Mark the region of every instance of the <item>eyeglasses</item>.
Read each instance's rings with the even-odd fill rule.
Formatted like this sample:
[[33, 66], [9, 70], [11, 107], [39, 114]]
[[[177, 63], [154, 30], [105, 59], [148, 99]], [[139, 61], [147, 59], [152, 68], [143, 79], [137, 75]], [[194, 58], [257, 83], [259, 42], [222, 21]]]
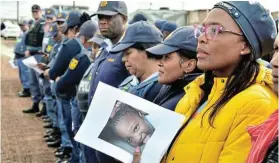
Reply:
[[214, 40], [219, 33], [227, 32], [235, 35], [242, 36], [243, 36], [243, 34], [231, 31], [232, 30], [226, 29], [220, 25], [208, 25], [204, 26], [198, 25], [193, 26], [195, 27], [194, 33], [196, 38], [198, 38], [201, 34], [205, 34], [206, 38], [209, 40]]

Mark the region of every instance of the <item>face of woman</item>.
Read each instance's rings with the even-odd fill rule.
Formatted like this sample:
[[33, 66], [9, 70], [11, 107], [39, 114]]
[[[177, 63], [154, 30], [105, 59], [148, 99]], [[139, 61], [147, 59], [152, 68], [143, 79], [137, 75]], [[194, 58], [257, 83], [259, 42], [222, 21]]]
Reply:
[[128, 48], [128, 49], [124, 51], [123, 61], [124, 59], [126, 69], [128, 70], [131, 75], [134, 75], [139, 78], [144, 74], [145, 61], [147, 60], [147, 57], [144, 53], [143, 55], [143, 51], [140, 51], [134, 48]]
[[154, 131], [154, 129], [150, 123], [144, 118], [144, 115], [143, 115], [138, 112], [130, 112], [126, 114], [121, 118], [120, 118], [115, 126], [115, 131], [118, 136], [127, 143], [134, 147], [141, 146], [145, 145], [152, 135]]
[[159, 65], [159, 80], [158, 78], [159, 83], [164, 84], [169, 84], [173, 82], [182, 77], [183, 77], [184, 72], [181, 66], [180, 62], [181, 58], [176, 52], [172, 52], [172, 53], [166, 55], [160, 60]]
[[271, 61], [272, 69], [272, 76], [273, 76], [272, 80], [274, 84], [274, 89], [273, 89], [276, 94], [278, 95], [278, 47], [279, 39], [279, 35], [278, 35], [274, 44], [274, 52], [273, 57]]
[[198, 53], [197, 55], [198, 61], [197, 65], [199, 69], [204, 70], [210, 70], [215, 71], [217, 76], [217, 71], [222, 76], [226, 76], [230, 75], [236, 66], [237, 66], [241, 59], [241, 55], [245, 55], [250, 54], [250, 50], [246, 44], [242, 35], [242, 31], [231, 17], [231, 16], [221, 9], [216, 8], [216, 9], [211, 10], [208, 16], [203, 22], [202, 33], [198, 39]]

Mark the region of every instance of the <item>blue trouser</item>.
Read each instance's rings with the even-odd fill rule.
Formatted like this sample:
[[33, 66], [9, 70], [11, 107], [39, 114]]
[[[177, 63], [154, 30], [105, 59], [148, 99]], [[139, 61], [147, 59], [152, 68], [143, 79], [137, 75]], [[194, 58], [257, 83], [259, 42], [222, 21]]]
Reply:
[[[98, 158], [97, 160], [96, 150], [83, 144], [81, 144], [81, 148], [84, 159], [85, 162], [88, 163], [99, 163]], [[81, 113], [82, 117], [82, 120], [81, 125], [84, 119], [85, 119], [86, 113], [84, 112]]]
[[22, 60], [26, 58], [19, 58], [17, 59], [16, 60], [18, 67], [19, 71], [19, 75], [20, 81], [24, 89], [28, 89], [30, 88], [29, 79], [29, 71], [27, 66], [23, 64]]
[[53, 123], [53, 127], [57, 127], [60, 128], [59, 121], [59, 117], [61, 117], [61, 115], [59, 115], [58, 108], [57, 99], [56, 92], [55, 88], [56, 90], [56, 84], [53, 80], [52, 82], [50, 82], [51, 93], [53, 96], [54, 100], [53, 104], [54, 102], [53, 112], [54, 110], [55, 115], [53, 115], [53, 119], [51, 119]]
[[[32, 98], [32, 100], [34, 103], [38, 103], [42, 100], [43, 96], [43, 92], [42, 83], [40, 83], [41, 78], [40, 80], [39, 75], [41, 74], [39, 74], [32, 69], [29, 69], [29, 74], [30, 80], [29, 78], [30, 86], [30, 90]], [[41, 60], [42, 56], [37, 54], [38, 55], [34, 55], [35, 59], [39, 62]]]
[[54, 127], [58, 127], [57, 120], [57, 107], [56, 103], [55, 94], [54, 96], [51, 90], [51, 84], [49, 80], [45, 79], [43, 81], [44, 98], [44, 100], [46, 104], [46, 110], [48, 117], [52, 120], [53, 126]]
[[84, 158], [81, 151], [80, 143], [77, 142], [73, 139], [75, 134], [76, 134], [80, 127], [81, 123], [81, 114], [77, 104], [77, 100], [74, 96], [71, 100], [71, 113], [73, 126], [72, 139], [73, 148], [72, 153], [72, 160], [77, 162], [82, 163], [84, 162]]
[[61, 134], [61, 147], [72, 147], [72, 145], [69, 133], [71, 132], [66, 131], [72, 128], [71, 127], [71, 109], [70, 102], [69, 100], [65, 100], [58, 97], [57, 98], [58, 114], [59, 126]]

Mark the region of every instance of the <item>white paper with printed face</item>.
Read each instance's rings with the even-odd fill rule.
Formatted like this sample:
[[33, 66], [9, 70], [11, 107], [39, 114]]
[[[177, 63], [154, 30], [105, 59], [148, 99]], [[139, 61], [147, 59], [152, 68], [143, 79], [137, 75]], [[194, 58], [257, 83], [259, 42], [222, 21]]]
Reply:
[[31, 56], [21, 61], [28, 67], [31, 68], [40, 74], [44, 72], [45, 71], [43, 71], [40, 69], [39, 68], [37, 65], [38, 63], [34, 56]]
[[136, 147], [140, 147], [142, 155], [141, 159], [141, 163], [159, 163], [175, 135], [184, 122], [185, 117], [172, 111], [168, 110], [148, 101], [136, 96], [100, 82], [99, 83], [96, 92], [92, 101], [85, 119], [75, 137], [75, 140], [86, 145], [115, 158], [125, 163], [132, 163], [133, 155]]

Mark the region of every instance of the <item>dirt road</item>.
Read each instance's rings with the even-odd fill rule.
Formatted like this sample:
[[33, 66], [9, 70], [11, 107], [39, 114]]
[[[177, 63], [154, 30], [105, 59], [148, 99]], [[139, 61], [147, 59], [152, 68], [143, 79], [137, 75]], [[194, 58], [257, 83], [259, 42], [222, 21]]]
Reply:
[[[0, 162], [5, 163], [51, 163], [55, 162], [54, 152], [54, 148], [48, 148], [43, 138], [44, 129], [43, 128], [43, 122], [41, 118], [38, 118], [34, 115], [27, 115], [22, 113], [22, 110], [31, 106], [31, 98], [21, 98], [17, 97], [17, 92], [21, 91], [21, 87], [19, 81], [17, 69], [12, 69], [8, 62], [9, 57], [3, 55], [4, 51], [1, 50], [1, 64], [0, 68], [1, 74], [1, 101], [2, 99], [1, 108], [1, 160]], [[14, 44], [14, 41], [9, 40], [4, 42], [3, 39], [1, 45], [5, 45], [11, 48]]]

